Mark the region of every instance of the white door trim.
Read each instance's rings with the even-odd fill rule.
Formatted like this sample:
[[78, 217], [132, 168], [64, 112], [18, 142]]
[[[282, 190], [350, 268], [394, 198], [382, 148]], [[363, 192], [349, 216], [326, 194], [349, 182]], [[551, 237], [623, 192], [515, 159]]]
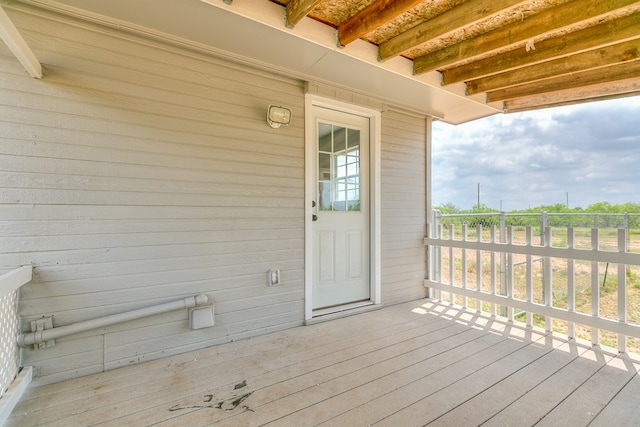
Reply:
[[316, 198], [316, 178], [313, 173], [316, 153], [315, 130], [313, 118], [313, 106], [318, 106], [369, 118], [370, 122], [370, 260], [371, 304], [381, 304], [381, 209], [380, 186], [381, 138], [381, 112], [379, 111], [351, 104], [312, 94], [307, 94], [305, 100], [305, 321], [313, 318], [312, 299], [313, 264], [312, 231], [311, 226], [313, 211], [310, 201]]

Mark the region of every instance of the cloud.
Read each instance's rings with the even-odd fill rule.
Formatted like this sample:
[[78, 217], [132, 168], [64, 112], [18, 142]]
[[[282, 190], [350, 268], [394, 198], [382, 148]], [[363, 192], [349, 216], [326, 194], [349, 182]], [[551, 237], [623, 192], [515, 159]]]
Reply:
[[640, 96], [505, 115], [498, 115], [456, 126], [435, 122], [433, 128], [433, 205], [452, 203], [461, 208], [469, 208], [476, 203], [479, 183], [481, 203], [496, 208], [507, 210], [566, 202], [568, 192], [571, 207], [579, 206], [584, 207], [599, 201], [607, 201], [613, 204], [631, 202], [640, 203]]

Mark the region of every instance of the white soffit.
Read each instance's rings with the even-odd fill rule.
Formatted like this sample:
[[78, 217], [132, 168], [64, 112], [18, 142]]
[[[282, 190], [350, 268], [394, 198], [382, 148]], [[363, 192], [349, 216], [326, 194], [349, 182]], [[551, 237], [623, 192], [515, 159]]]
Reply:
[[439, 73], [435, 72], [420, 76], [412, 75], [412, 61], [399, 57], [382, 63], [377, 60], [377, 47], [359, 39], [344, 48], [337, 48], [335, 29], [306, 17], [293, 29], [286, 28], [283, 6], [264, 0], [234, 0], [231, 5], [219, 0], [24, 0], [24, 2], [78, 17], [190, 45], [304, 80], [313, 80], [363, 93], [400, 106], [423, 112], [450, 123], [457, 124], [501, 112], [502, 103], [485, 104], [483, 96], [465, 97], [463, 83], [445, 88], [441, 86]]

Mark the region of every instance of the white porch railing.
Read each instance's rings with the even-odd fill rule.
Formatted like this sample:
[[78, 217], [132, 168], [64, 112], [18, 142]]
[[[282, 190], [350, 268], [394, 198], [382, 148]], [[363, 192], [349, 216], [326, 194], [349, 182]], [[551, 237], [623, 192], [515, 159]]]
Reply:
[[616, 246], [614, 250], [603, 250], [598, 228], [544, 228], [538, 244], [534, 243], [534, 228], [530, 226], [505, 226], [503, 235], [493, 225], [488, 230], [479, 225], [471, 229], [465, 224], [459, 225], [460, 237], [456, 236], [454, 224], [444, 228], [436, 215], [431, 236], [423, 240], [429, 247], [430, 261], [429, 278], [424, 281], [425, 286], [435, 290], [434, 297], [469, 307], [544, 327], [548, 331], [556, 330], [572, 337], [590, 338], [593, 344], [604, 344], [617, 347], [620, 352], [627, 352], [629, 339], [635, 344], [629, 347], [637, 353], [640, 343], [640, 251], [632, 252], [627, 228], [612, 231]]
[[8, 388], [15, 378], [19, 369], [19, 348], [17, 344], [16, 339], [19, 333], [19, 320], [17, 312], [17, 293], [19, 288], [30, 281], [32, 277], [32, 266], [24, 266], [0, 276], [0, 398], [4, 395]]
[[30, 367], [23, 368], [18, 375], [20, 367], [19, 350], [16, 339], [20, 330], [17, 309], [17, 300], [18, 288], [32, 280], [32, 266], [23, 266], [0, 276], [0, 426], [3, 425], [31, 380], [32, 371]]

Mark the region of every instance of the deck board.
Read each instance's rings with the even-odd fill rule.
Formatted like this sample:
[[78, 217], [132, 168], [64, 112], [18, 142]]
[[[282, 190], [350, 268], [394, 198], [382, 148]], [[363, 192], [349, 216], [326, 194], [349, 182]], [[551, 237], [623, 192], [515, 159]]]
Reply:
[[[55, 420], [57, 411], [63, 417], [69, 413], [76, 413], [86, 407], [85, 395], [93, 394], [98, 402], [92, 406], [93, 411], [102, 406], [106, 407], [120, 403], [126, 407], [132, 399], [145, 398], [155, 402], [167, 389], [171, 389], [173, 396], [179, 396], [183, 393], [190, 394], [197, 390], [198, 382], [212, 383], [210, 377], [201, 375], [203, 371], [221, 372], [216, 377], [216, 382], [220, 388], [230, 385], [234, 385], [243, 370], [252, 365], [258, 368], [265, 362], [262, 354], [269, 354], [270, 364], [279, 363], [283, 366], [288, 366], [292, 357], [304, 357], [306, 352], [318, 352], [317, 348], [329, 345], [333, 341], [350, 340], [357, 342], [370, 339], [370, 335], [365, 331], [367, 319], [356, 319], [332, 334], [327, 333], [327, 324], [319, 324], [316, 329], [317, 337], [305, 344], [305, 327], [282, 332], [276, 338], [266, 335], [211, 348], [207, 351], [200, 351], [120, 369], [65, 382], [66, 395], [60, 396], [58, 384], [54, 384], [36, 388], [17, 406], [16, 411], [42, 411], [46, 409], [46, 419]], [[381, 323], [385, 324], [378, 333], [387, 333], [391, 334], [404, 331], [408, 326], [392, 316], [387, 321], [381, 318]], [[362, 332], [355, 341], [349, 337], [356, 332]], [[437, 321], [437, 318], [432, 317], [424, 320]], [[119, 410], [113, 407], [105, 410]], [[52, 401], [51, 405], [42, 403]]]
[[557, 351], [549, 351], [541, 357], [526, 365], [512, 374], [497, 382], [488, 388], [434, 420], [430, 425], [439, 426], [449, 426], [457, 424], [471, 425], [484, 423], [495, 414], [515, 401], [566, 365], [579, 356], [569, 353], [570, 345], [564, 342], [556, 342], [553, 346]]
[[269, 424], [274, 426], [459, 425], [532, 425], [539, 421], [543, 425], [622, 425], [640, 416], [635, 400], [640, 387], [638, 360], [541, 331], [443, 304], [421, 300], [370, 312], [221, 345], [202, 350], [54, 384], [30, 388], [7, 422], [7, 426], [133, 425], [138, 426], [255, 426]]
[[601, 368], [542, 419], [538, 425], [543, 426], [555, 426], [572, 424], [585, 425], [590, 423], [637, 373], [635, 369], [629, 370], [624, 357], [615, 357], [606, 365]]
[[523, 426], [532, 425], [539, 421], [557, 405], [565, 399], [577, 388], [611, 360], [612, 356], [604, 355], [597, 349], [586, 349], [586, 351], [580, 351], [582, 348], [571, 342], [571, 353], [575, 354], [576, 350], [581, 352], [571, 362], [555, 372], [533, 388], [490, 418], [484, 425], [494, 427], [509, 425], [519, 425]]
[[[369, 403], [373, 399], [380, 399], [397, 389], [406, 385], [426, 374], [448, 366], [451, 358], [460, 358], [473, 347], [477, 349], [490, 344], [482, 337], [472, 334], [468, 331], [456, 335], [417, 352], [411, 352], [395, 360], [390, 360], [388, 364], [390, 369], [383, 372], [376, 369], [377, 374], [368, 376], [361, 381], [347, 382], [338, 393], [324, 397], [324, 399], [315, 401], [301, 410], [284, 417], [274, 424], [291, 425], [303, 425], [306, 420], [313, 420], [317, 423], [330, 420]], [[447, 350], [442, 346], [458, 345], [452, 349]], [[364, 422], [364, 418], [356, 415], [356, 419]]]
[[[421, 349], [403, 354], [396, 359], [386, 359], [367, 372], [367, 366], [343, 376], [336, 375], [332, 366], [325, 375], [317, 377], [317, 381], [310, 382], [310, 387], [302, 392], [289, 395], [279, 400], [272, 400], [263, 406], [256, 406], [255, 412], [246, 412], [235, 416], [220, 425], [252, 425], [258, 420], [277, 421], [289, 414], [303, 410], [312, 405], [320, 405], [326, 400], [333, 396], [340, 395], [354, 388], [363, 386], [369, 382], [381, 379], [385, 382], [389, 381], [388, 376], [399, 376], [401, 381], [411, 381], [433, 362], [435, 368], [444, 368], [450, 362], [443, 357], [434, 362], [433, 354], [442, 355], [445, 347], [456, 346], [455, 349], [465, 348], [464, 352], [473, 352], [473, 348], [485, 345], [484, 341], [489, 341], [486, 336], [477, 335], [471, 331], [467, 331], [440, 342], [440, 346], [434, 344], [434, 349]], [[290, 425], [303, 425], [308, 418], [301, 414], [293, 420], [284, 421]], [[273, 390], [268, 389], [263, 391], [268, 397]]]
[[[432, 421], [481, 392], [506, 376], [520, 369], [536, 360], [550, 350], [513, 341], [507, 340], [501, 346], [496, 346], [494, 358], [479, 357], [482, 362], [476, 366], [468, 361], [465, 366], [456, 369], [446, 368], [451, 371], [452, 375], [437, 384], [444, 387], [434, 389], [432, 381], [423, 381], [425, 390], [409, 396], [414, 402], [380, 421], [379, 426], [421, 426]], [[477, 368], [472, 370], [464, 369], [470, 366]]]
[[[639, 422], [638, 415], [638, 396], [640, 396], [640, 376], [634, 375], [631, 379], [620, 392], [604, 409], [594, 420], [591, 425], [595, 427], [608, 427], [613, 425], [618, 426], [630, 426], [635, 425]], [[632, 369], [639, 370], [637, 364]]]

